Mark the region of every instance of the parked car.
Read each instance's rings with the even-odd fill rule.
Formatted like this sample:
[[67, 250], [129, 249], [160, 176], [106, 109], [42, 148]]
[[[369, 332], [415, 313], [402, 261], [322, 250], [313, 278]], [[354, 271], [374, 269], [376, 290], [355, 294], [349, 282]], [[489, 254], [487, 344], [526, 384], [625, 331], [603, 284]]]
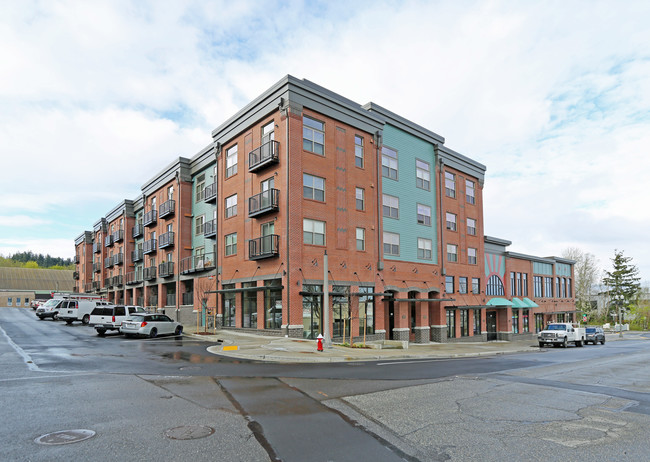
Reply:
[[63, 304], [65, 300], [61, 299], [50, 299], [45, 303], [40, 306], [36, 309], [36, 316], [42, 320], [46, 318], [51, 318], [57, 321], [60, 308]]
[[165, 315], [152, 313], [153, 314], [139, 314], [133, 315], [121, 322], [120, 332], [128, 337], [133, 336], [145, 336], [154, 338], [160, 335], [170, 334], [178, 336], [182, 335], [183, 326]]
[[79, 320], [85, 325], [89, 324], [91, 312], [97, 307], [101, 307], [114, 306], [109, 302], [104, 300], [86, 299], [79, 299], [75, 300], [70, 300], [68, 306], [64, 306], [59, 312], [59, 318], [66, 321], [67, 324], [72, 324], [72, 322]]
[[94, 327], [99, 336], [103, 336], [109, 330], [119, 330], [121, 323], [131, 315], [140, 314], [145, 314], [146, 312], [144, 308], [140, 306], [130, 306], [118, 305], [116, 306], [103, 306], [97, 307], [91, 312], [89, 322], [90, 326]]
[[30, 307], [34, 310], [35, 310], [40, 306], [45, 303], [45, 300], [40, 300], [34, 299], [30, 301]]
[[604, 330], [600, 327], [586, 327], [586, 339], [585, 343], [592, 343], [595, 345], [600, 342], [601, 344], [605, 344], [606, 338], [605, 340], [605, 335]]

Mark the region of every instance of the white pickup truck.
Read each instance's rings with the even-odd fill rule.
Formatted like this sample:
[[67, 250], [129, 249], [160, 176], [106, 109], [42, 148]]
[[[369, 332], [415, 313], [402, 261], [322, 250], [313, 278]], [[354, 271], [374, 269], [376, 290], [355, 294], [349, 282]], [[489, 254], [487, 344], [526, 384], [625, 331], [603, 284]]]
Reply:
[[538, 337], [539, 346], [540, 348], [548, 344], [565, 347], [570, 343], [572, 343], [577, 347], [581, 347], [585, 344], [586, 334], [585, 329], [573, 323], [549, 323], [546, 327], [546, 329], [539, 332]]

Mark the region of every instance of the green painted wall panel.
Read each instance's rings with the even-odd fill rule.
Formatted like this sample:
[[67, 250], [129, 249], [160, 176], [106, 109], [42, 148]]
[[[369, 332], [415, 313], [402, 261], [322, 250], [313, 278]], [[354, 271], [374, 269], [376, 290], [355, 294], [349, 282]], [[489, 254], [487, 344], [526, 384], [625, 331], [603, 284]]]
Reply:
[[[215, 251], [215, 239], [205, 239], [203, 234], [197, 235], [194, 233], [196, 232], [195, 219], [203, 214], [205, 216], [204, 223], [213, 219], [216, 206], [212, 203], [206, 203], [204, 200], [196, 201], [196, 193], [197, 179], [201, 174], [205, 174], [205, 186], [213, 183], [214, 179], [213, 174], [214, 166], [209, 167], [196, 173], [193, 177], [192, 184], [192, 211], [193, 215], [192, 228], [192, 248], [195, 249], [198, 247], [204, 247], [206, 253], [213, 252]], [[217, 204], [219, 200], [217, 197]]]

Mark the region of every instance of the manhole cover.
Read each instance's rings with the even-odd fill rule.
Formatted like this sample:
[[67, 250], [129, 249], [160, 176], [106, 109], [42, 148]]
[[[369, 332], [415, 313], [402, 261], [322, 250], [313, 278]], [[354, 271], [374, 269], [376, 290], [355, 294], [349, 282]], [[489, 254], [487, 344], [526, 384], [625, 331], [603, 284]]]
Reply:
[[182, 426], [169, 429], [164, 432], [165, 436], [171, 439], [186, 440], [197, 439], [205, 437], [212, 435], [215, 431], [215, 429], [207, 426]]
[[34, 440], [37, 444], [52, 445], [59, 445], [79, 442], [92, 437], [97, 433], [91, 430], [79, 429], [73, 430], [65, 430], [46, 434], [39, 437]]

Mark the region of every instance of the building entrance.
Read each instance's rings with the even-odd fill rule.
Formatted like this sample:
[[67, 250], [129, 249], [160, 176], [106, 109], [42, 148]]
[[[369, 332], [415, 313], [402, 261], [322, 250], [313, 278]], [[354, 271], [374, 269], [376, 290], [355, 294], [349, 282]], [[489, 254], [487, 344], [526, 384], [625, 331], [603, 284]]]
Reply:
[[486, 316], [487, 340], [488, 341], [492, 341], [497, 340], [497, 315], [496, 311], [487, 311]]

